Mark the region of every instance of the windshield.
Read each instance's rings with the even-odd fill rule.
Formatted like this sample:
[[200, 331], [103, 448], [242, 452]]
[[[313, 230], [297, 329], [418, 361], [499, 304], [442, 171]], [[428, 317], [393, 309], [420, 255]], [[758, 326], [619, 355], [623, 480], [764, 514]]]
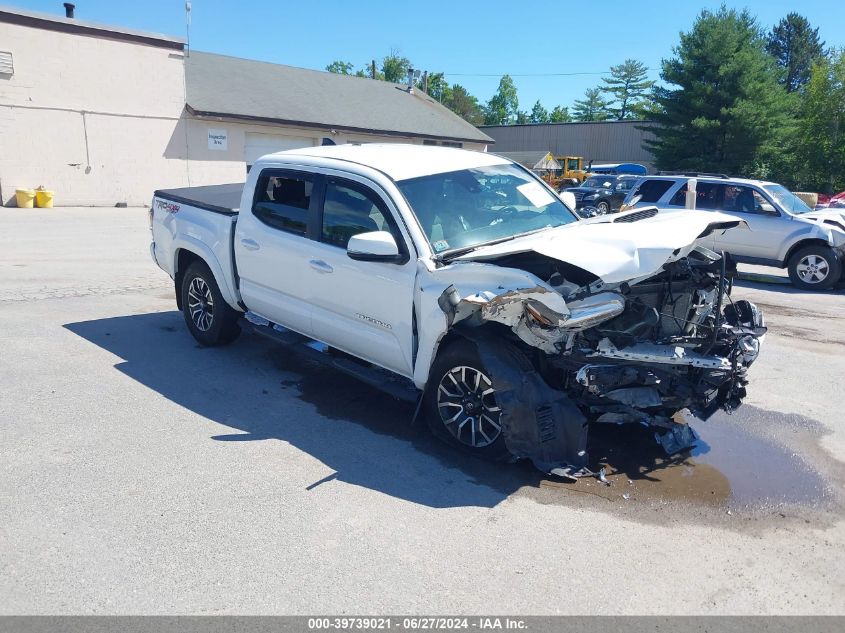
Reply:
[[775, 199], [782, 208], [794, 214], [800, 214], [808, 212], [812, 210], [806, 203], [797, 196], [781, 185], [764, 185], [764, 189]]
[[562, 201], [538, 180], [512, 164], [482, 167], [421, 177], [397, 182], [398, 186], [408, 201], [436, 253], [478, 245], [549, 227], [555, 227], [577, 221], [577, 217], [564, 205]]
[[581, 186], [585, 187], [598, 188], [612, 188], [613, 184], [613, 179], [606, 176], [602, 176], [598, 177], [595, 176], [588, 178], [583, 182]]

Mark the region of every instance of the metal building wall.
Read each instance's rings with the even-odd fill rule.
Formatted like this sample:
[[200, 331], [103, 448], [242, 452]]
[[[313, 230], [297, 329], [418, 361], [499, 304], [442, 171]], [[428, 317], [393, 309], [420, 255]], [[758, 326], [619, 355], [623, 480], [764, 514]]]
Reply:
[[489, 147], [489, 151], [504, 152], [536, 150], [541, 151], [550, 151], [555, 155], [581, 156], [596, 163], [636, 162], [646, 165], [650, 171], [654, 170], [653, 156], [643, 146], [643, 141], [651, 136], [648, 132], [637, 128], [651, 124], [641, 121], [609, 121], [605, 122], [589, 122], [498, 126], [480, 126], [481, 130], [496, 140], [496, 144]]

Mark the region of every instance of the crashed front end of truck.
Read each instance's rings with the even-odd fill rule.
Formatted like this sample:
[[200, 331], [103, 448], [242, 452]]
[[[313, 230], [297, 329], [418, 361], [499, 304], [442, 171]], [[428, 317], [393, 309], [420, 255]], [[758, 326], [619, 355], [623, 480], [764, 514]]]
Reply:
[[[676, 415], [685, 410], [704, 421], [720, 409], [731, 411], [740, 405], [746, 394], [748, 369], [757, 357], [766, 330], [761, 312], [750, 301], [730, 299], [734, 269], [729, 259], [695, 244], [681, 252], [678, 248], [659, 271], [644, 278], [609, 283], [579, 267], [557, 258], [531, 251], [486, 258], [485, 263], [528, 271], [546, 283], [535, 287], [502, 292], [484, 291], [464, 297], [452, 285], [441, 294], [439, 303], [452, 327], [476, 342], [481, 359], [492, 376], [502, 411], [500, 420], [507, 447], [516, 458], [529, 457], [542, 471], [563, 476], [577, 476], [587, 470], [587, 432], [590, 423], [636, 423], [649, 427], [668, 455], [689, 448], [697, 438], [693, 430]], [[504, 337], [502, 327], [482, 327], [492, 323], [509, 328]]]

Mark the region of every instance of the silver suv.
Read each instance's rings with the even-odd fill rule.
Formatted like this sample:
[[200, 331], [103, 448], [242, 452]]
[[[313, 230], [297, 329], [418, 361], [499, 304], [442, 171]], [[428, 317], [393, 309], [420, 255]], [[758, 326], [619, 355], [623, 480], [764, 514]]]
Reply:
[[707, 237], [705, 241], [712, 250], [729, 252], [737, 261], [786, 268], [794, 286], [805, 289], [820, 290], [832, 287], [841, 279], [845, 252], [845, 209], [830, 209], [815, 211], [783, 186], [776, 183], [714, 175], [683, 174], [648, 176], [641, 178], [632, 188], [624, 200], [621, 211], [644, 206], [656, 206], [662, 210], [684, 210], [690, 181], [695, 181], [695, 208], [733, 214], [745, 220], [750, 230], [737, 228]]

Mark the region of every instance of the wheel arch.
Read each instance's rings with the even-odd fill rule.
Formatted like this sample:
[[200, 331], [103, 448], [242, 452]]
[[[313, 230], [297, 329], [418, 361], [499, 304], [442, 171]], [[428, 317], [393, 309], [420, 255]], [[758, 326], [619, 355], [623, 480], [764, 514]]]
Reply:
[[801, 239], [789, 248], [783, 260], [783, 265], [788, 266], [791, 259], [797, 251], [808, 246], [820, 246], [826, 248], [831, 248], [829, 242], [825, 240], [817, 238], [808, 238], [806, 239]]
[[173, 277], [178, 309], [182, 310], [181, 287], [185, 272], [192, 263], [199, 261], [203, 263], [209, 268], [224, 299], [233, 309], [241, 310], [220, 264], [211, 252], [199, 245], [191, 244], [187, 245], [180, 245], [175, 249], [174, 258], [174, 273]]
[[459, 325], [448, 330], [436, 341], [427, 358], [427, 364], [423, 366], [418, 366], [414, 376], [414, 382], [419, 389], [425, 390], [429, 382], [431, 369], [440, 353], [458, 341], [468, 341], [477, 346], [479, 339], [494, 336], [506, 336], [511, 333], [511, 329], [505, 325], [494, 322], [488, 322], [476, 327], [464, 326]]

